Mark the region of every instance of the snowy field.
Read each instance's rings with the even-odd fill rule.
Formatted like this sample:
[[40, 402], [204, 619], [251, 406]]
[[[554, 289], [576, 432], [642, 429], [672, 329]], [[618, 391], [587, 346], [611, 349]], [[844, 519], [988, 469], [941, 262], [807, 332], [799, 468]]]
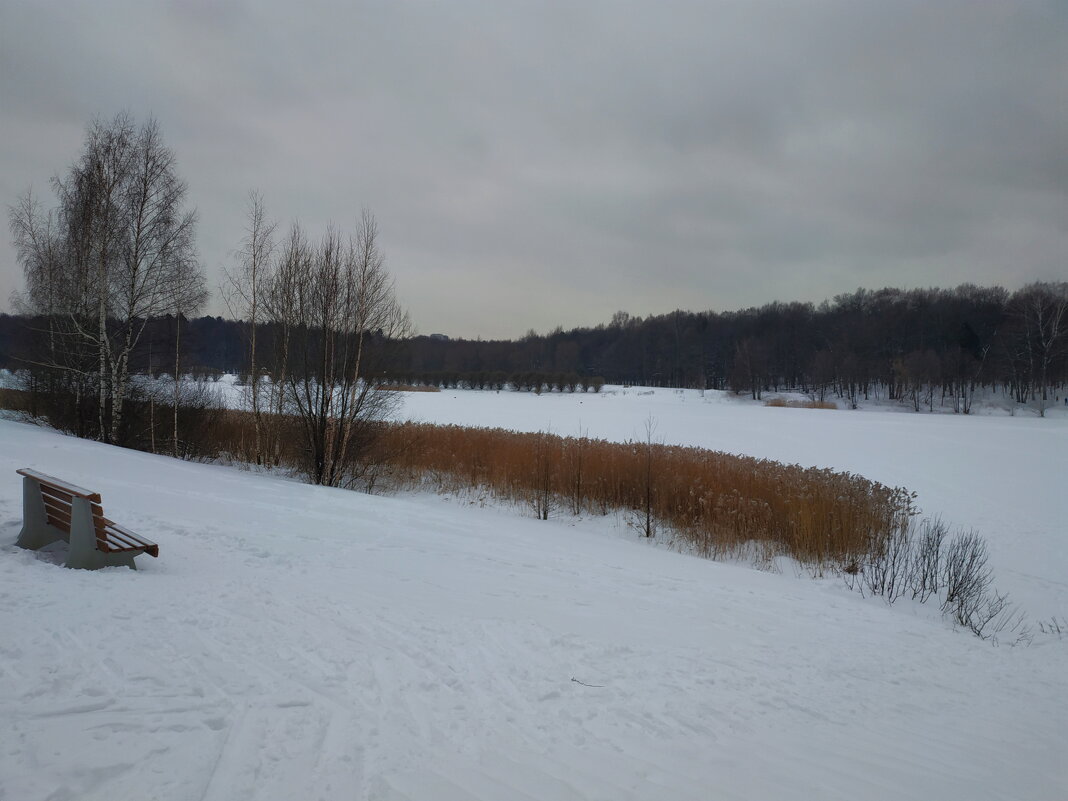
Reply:
[[[953, 628], [931, 608], [863, 599], [834, 582], [687, 557], [641, 543], [612, 519], [536, 521], [516, 513], [438, 497], [374, 497], [100, 446], [19, 423], [0, 420], [0, 548], [0, 800], [5, 801], [88, 799], [483, 799], [1049, 799], [1068, 798], [1068, 637], [1036, 636], [1030, 647], [997, 647]], [[1068, 617], [1067, 505], [1068, 419], [775, 409], [707, 393], [618, 389], [598, 396], [454, 392], [407, 394], [403, 418], [627, 439], [645, 437], [645, 419], [656, 420], [655, 439], [841, 469], [916, 490], [924, 511], [980, 531], [990, 544], [997, 582], [1036, 619]], [[161, 544], [161, 558], [139, 557], [140, 570], [69, 571], [13, 546], [21, 522], [21, 487], [14, 469], [28, 466], [101, 491], [108, 515]]]
[[773, 408], [722, 392], [610, 387], [600, 394], [546, 394], [445, 391], [437, 393], [406, 393], [400, 418], [427, 422], [551, 432], [566, 436], [582, 433], [614, 441], [645, 440], [647, 420], [655, 422], [655, 440], [857, 473], [890, 486], [903, 486], [919, 494], [916, 501], [925, 515], [939, 515], [954, 528], [974, 529], [987, 539], [998, 585], [1035, 618], [1068, 615], [1068, 417], [1061, 408], [1050, 410], [1045, 420], [1036, 416], [930, 414], [876, 407], [862, 411]]

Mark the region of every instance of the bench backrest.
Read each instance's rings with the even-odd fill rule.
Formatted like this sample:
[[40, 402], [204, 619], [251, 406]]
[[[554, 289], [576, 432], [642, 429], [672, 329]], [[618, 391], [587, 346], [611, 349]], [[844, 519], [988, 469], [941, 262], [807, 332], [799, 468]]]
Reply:
[[89, 501], [92, 511], [93, 525], [98, 543], [106, 545], [108, 538], [107, 530], [109, 522], [104, 516], [99, 493], [95, 493], [60, 479], [29, 469], [17, 469], [17, 473], [34, 480], [40, 488], [42, 501], [44, 505], [48, 524], [69, 535], [71, 526], [73, 498], [82, 498]]

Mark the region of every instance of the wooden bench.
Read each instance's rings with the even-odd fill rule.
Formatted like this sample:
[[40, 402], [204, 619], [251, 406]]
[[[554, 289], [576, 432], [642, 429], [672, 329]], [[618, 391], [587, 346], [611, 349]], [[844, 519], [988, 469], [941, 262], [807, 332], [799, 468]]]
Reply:
[[159, 547], [106, 518], [103, 513], [100, 495], [56, 478], [30, 469], [18, 469], [17, 473], [23, 476], [24, 525], [16, 544], [34, 551], [62, 539], [70, 544], [66, 567], [92, 569], [109, 566], [127, 566], [135, 569], [134, 557], [144, 552], [158, 558]]

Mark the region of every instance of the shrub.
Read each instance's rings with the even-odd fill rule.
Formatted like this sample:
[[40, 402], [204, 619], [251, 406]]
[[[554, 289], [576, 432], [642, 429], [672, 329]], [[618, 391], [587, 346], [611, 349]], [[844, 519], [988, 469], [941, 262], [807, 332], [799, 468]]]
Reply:
[[951, 613], [956, 621], [963, 626], [970, 626], [984, 614], [984, 605], [990, 592], [991, 573], [987, 565], [988, 557], [985, 542], [973, 531], [958, 534], [951, 540], [946, 550], [942, 574], [945, 591], [942, 607], [942, 611]]
[[849, 563], [842, 573], [848, 586], [874, 596], [881, 596], [889, 603], [907, 595], [922, 602], [938, 598], [942, 613], [983, 640], [1009, 636], [1013, 644], [1030, 641], [1031, 630], [1022, 613], [993, 587], [985, 541], [974, 531], [957, 533], [946, 545], [947, 527], [937, 518], [918, 523], [913, 519], [903, 519], [871, 546], [863, 556]]

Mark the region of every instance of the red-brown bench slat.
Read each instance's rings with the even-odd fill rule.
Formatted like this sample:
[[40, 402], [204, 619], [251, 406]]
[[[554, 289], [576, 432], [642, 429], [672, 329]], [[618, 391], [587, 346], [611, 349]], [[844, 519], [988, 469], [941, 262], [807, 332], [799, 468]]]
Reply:
[[125, 536], [120, 532], [110, 528], [107, 528], [106, 532], [109, 548], [123, 550], [135, 549], [140, 547], [144, 547], [145, 542], [137, 538]]
[[54, 503], [67, 505], [69, 506], [75, 497], [81, 497], [72, 495], [71, 493], [59, 490], [49, 485], [39, 484], [41, 491], [42, 497]]
[[140, 548], [154, 557], [158, 557], [158, 545], [139, 536], [115, 523], [108, 521], [108, 532], [109, 538], [120, 537], [131, 543], [132, 547], [130, 549]]
[[51, 518], [55, 518], [64, 521], [65, 525], [69, 526], [70, 524], [72, 515], [69, 507], [66, 509], [62, 509], [45, 504], [45, 510], [47, 515]]
[[43, 487], [47, 487], [65, 492], [76, 497], [85, 498], [100, 505], [101, 499], [99, 494], [69, 483], [49, 475], [27, 468], [15, 470], [19, 474], [34, 479]]
[[33, 479], [39, 487], [46, 514], [47, 522], [69, 535], [71, 527], [73, 497], [84, 498], [90, 501], [97, 548], [104, 552], [118, 552], [138, 550], [158, 558], [159, 549], [158, 545], [139, 536], [104, 517], [100, 495], [57, 478], [27, 468], [16, 470], [18, 474]]
[[68, 518], [57, 517], [50, 514], [46, 516], [47, 523], [57, 528], [69, 535], [70, 531], [70, 519]]

